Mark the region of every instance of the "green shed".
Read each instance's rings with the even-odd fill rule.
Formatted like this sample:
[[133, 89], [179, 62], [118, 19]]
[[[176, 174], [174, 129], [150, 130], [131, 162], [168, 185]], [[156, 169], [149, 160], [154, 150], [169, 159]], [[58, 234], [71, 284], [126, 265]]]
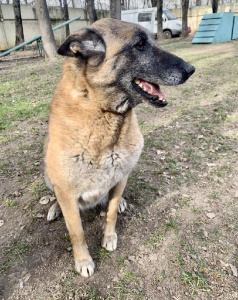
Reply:
[[232, 37], [233, 21], [234, 17], [233, 13], [223, 12], [221, 13], [205, 14], [202, 19], [202, 20], [194, 37], [192, 41], [193, 44], [197, 44], [195, 43], [202, 44], [219, 43], [229, 41], [233, 38]]

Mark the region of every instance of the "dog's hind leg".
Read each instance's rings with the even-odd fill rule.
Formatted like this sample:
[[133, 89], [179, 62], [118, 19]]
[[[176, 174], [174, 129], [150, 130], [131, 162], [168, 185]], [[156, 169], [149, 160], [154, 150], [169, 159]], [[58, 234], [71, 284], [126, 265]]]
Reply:
[[121, 197], [118, 209], [118, 213], [120, 213], [120, 214], [124, 212], [127, 208], [127, 204], [126, 200], [122, 197]]
[[128, 176], [125, 177], [125, 178], [114, 187], [110, 190], [109, 196], [109, 200], [108, 211], [106, 217], [106, 221], [104, 233], [102, 242], [102, 246], [109, 251], [114, 251], [117, 247], [117, 235], [115, 230], [117, 217], [117, 213], [119, 208], [120, 202], [122, 198], [122, 194], [124, 190], [127, 183]]
[[55, 202], [50, 208], [47, 215], [47, 221], [52, 221], [54, 220], [62, 214], [60, 206], [58, 202]]
[[72, 244], [73, 248], [75, 263], [75, 268], [78, 273], [85, 277], [88, 277], [94, 274], [94, 263], [89, 253], [86, 242], [81, 220], [78, 206], [78, 202], [67, 187], [62, 188], [58, 186], [54, 188], [58, 202], [60, 206], [68, 229]]

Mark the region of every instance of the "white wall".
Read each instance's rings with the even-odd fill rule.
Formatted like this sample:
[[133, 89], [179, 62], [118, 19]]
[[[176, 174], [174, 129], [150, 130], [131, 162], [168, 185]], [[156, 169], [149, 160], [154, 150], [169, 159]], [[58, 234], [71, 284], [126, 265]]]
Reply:
[[[4, 50], [9, 49], [15, 46], [15, 27], [14, 14], [12, 5], [7, 5], [2, 4], [0, 7], [0, 50]], [[29, 40], [40, 34], [35, 9], [33, 6], [21, 5], [21, 12], [23, 21], [23, 25], [24, 35], [25, 41]], [[88, 20], [86, 18], [85, 13], [83, 9], [75, 8], [69, 8], [69, 19], [80, 17], [81, 19], [70, 24], [70, 31], [73, 32], [90, 25]], [[59, 7], [50, 7], [49, 11], [51, 22], [53, 27], [64, 22], [62, 12]], [[54, 31], [54, 33], [57, 45], [59, 45], [65, 40], [66, 36], [65, 31], [65, 27], [61, 28], [61, 29]]]

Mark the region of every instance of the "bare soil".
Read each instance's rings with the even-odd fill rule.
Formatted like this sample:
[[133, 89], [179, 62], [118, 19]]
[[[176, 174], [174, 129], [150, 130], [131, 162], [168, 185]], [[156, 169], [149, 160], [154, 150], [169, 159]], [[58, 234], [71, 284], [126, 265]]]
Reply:
[[[213, 299], [234, 300], [238, 299], [237, 213], [238, 187], [237, 140], [238, 110], [237, 73], [238, 41], [216, 45], [191, 45], [189, 40], [165, 41], [163, 47], [196, 65], [196, 72], [184, 86], [162, 88], [169, 100], [169, 105], [165, 109], [157, 110], [144, 103], [136, 109], [140, 125], [145, 138], [145, 147], [139, 163], [131, 175], [124, 197], [128, 200], [128, 210], [118, 217], [117, 229], [119, 241], [117, 250], [111, 254], [101, 248], [103, 217], [107, 207], [101, 206], [82, 213], [83, 223], [89, 248], [96, 265], [95, 275], [87, 279], [81, 277], [74, 270], [72, 249], [66, 227], [62, 216], [50, 224], [46, 219], [47, 212], [51, 204], [41, 205], [38, 200], [50, 193], [44, 185], [43, 174], [43, 142], [46, 135], [48, 118], [47, 113], [24, 116], [24, 109], [21, 116], [1, 131], [0, 196], [0, 300], [49, 300], [132, 299], [168, 300]], [[55, 64], [36, 58], [15, 58], [0, 61], [1, 83], [5, 89], [0, 90], [0, 108], [4, 108], [6, 98], [20, 100], [30, 97], [29, 105], [36, 105], [35, 101], [45, 101], [46, 105], [50, 102], [52, 93], [60, 75], [62, 58]], [[25, 82], [29, 82], [29, 88], [13, 88], [15, 82]], [[6, 116], [12, 117], [15, 101]], [[41, 98], [34, 100], [38, 94]], [[10, 83], [13, 87], [9, 91]]]

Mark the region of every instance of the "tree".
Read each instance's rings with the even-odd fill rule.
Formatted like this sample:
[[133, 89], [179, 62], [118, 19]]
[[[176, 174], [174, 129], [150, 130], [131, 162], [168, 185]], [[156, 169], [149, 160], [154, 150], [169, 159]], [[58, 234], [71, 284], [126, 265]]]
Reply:
[[189, 5], [189, 0], [182, 0], [182, 37], [187, 37], [188, 35], [188, 33], [187, 18]]
[[[64, 21], [68, 21], [69, 20], [69, 16], [68, 7], [67, 0], [63, 0], [63, 17]], [[66, 36], [67, 38], [70, 34], [69, 24], [68, 25], [67, 24], [65, 28], [66, 32]]]
[[158, 0], [157, 3], [157, 39], [160, 40], [164, 38], [163, 31], [163, 20], [162, 16], [163, 12], [163, 0]]
[[94, 0], [86, 0], [87, 10], [88, 15], [90, 23], [91, 24], [93, 23], [98, 20], [95, 8]]
[[217, 13], [218, 9], [219, 0], [213, 0], [211, 1], [212, 5], [212, 9], [213, 13]]
[[157, 4], [157, 0], [151, 0], [151, 3], [152, 7], [156, 7], [158, 3]]
[[24, 42], [24, 36], [22, 20], [21, 16], [20, 1], [21, 0], [13, 0], [13, 5], [15, 20], [15, 34], [16, 38], [15, 41], [15, 45], [18, 45]]
[[47, 56], [51, 61], [55, 61], [55, 57], [57, 52], [56, 50], [56, 46], [54, 37], [51, 24], [50, 21], [49, 14], [46, 2], [46, 0], [35, 0], [35, 7], [39, 26], [42, 37], [43, 44], [45, 52]]
[[121, 1], [119, 0], [110, 0], [110, 17], [115, 19], [119, 19], [120, 21], [121, 17]]

